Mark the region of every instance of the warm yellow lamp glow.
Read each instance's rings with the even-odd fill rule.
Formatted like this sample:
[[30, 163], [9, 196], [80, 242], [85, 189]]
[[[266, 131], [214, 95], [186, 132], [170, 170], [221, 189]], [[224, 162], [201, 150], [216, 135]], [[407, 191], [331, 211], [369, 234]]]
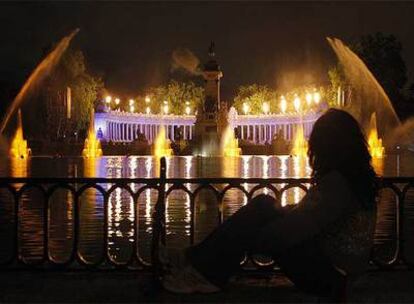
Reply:
[[307, 93], [305, 98], [306, 98], [307, 105], [310, 106], [312, 102], [313, 96], [312, 98], [312, 94], [308, 93]]
[[297, 112], [299, 112], [301, 107], [301, 101], [299, 97], [297, 95], [294, 99], [294, 107]]
[[119, 98], [115, 98], [115, 104], [118, 105], [120, 104], [120, 99]]
[[250, 108], [248, 104], [249, 103], [244, 102], [243, 105], [243, 111], [246, 116], [249, 112]]
[[185, 111], [186, 114], [189, 115], [191, 114], [191, 108], [188, 106], [186, 106]]
[[145, 102], [148, 103], [150, 102], [150, 97], [148, 96], [145, 97]]
[[280, 109], [282, 113], [285, 113], [287, 109], [287, 102], [284, 96], [281, 96]]
[[107, 104], [110, 104], [112, 100], [112, 97], [110, 96], [106, 96], [105, 100]]
[[262, 106], [262, 107], [264, 114], [268, 114], [270, 110], [270, 107], [268, 102], [264, 102]]
[[129, 99], [129, 105], [132, 106], [134, 105], [134, 100], [133, 99]]
[[315, 92], [313, 95], [313, 98], [316, 104], [320, 104], [319, 103], [321, 99], [321, 96], [319, 92]]
[[167, 104], [163, 106], [163, 111], [165, 115], [166, 113], [166, 116], [169, 112], [169, 108], [168, 104]]
[[151, 111], [150, 107], [146, 107], [146, 114], [150, 114], [151, 112]]

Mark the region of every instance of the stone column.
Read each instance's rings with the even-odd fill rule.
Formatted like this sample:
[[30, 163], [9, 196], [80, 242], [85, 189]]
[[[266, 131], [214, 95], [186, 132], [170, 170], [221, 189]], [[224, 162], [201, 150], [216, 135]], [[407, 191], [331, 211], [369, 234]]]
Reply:
[[253, 143], [256, 143], [256, 125], [253, 125]]

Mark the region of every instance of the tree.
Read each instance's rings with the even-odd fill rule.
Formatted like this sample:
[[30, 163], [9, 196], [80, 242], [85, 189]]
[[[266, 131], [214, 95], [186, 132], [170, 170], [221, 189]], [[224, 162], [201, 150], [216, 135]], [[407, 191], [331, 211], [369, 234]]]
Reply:
[[[190, 108], [192, 114], [194, 114], [204, 99], [204, 88], [195, 85], [192, 81], [186, 82], [180, 82], [173, 80], [166, 85], [163, 85], [156, 87], [149, 88], [145, 95], [138, 96], [136, 99], [138, 109], [142, 109], [143, 113], [148, 105], [151, 110], [151, 113], [162, 113], [165, 105], [167, 105], [169, 114], [181, 115], [185, 113], [186, 106]], [[148, 104], [145, 101], [146, 96], [150, 98], [150, 103]]]
[[268, 102], [270, 107], [270, 112], [275, 112], [277, 111], [276, 107], [277, 95], [275, 91], [270, 90], [267, 86], [254, 84], [250, 85], [244, 86], [239, 86], [233, 105], [240, 114], [244, 113], [243, 105], [246, 103], [249, 108], [249, 114], [259, 114], [263, 113], [263, 106], [264, 102]]
[[[40, 101], [37, 107], [37, 112], [44, 122], [43, 131], [43, 135], [53, 140], [85, 130], [89, 127], [91, 114], [95, 102], [99, 91], [103, 86], [101, 79], [93, 76], [87, 71], [87, 62], [81, 50], [67, 49], [60, 62], [53, 73], [49, 76], [41, 90]], [[67, 120], [66, 95], [68, 86], [71, 92], [71, 119]]]
[[338, 88], [344, 89], [346, 86], [346, 82], [342, 66], [338, 63], [338, 64], [332, 67], [328, 70], [328, 76], [330, 84], [330, 85], [327, 89], [326, 97], [329, 105], [333, 106], [337, 104], [337, 96]]
[[387, 35], [383, 33], [378, 33], [370, 35], [362, 36], [351, 48], [364, 62], [382, 86], [394, 105], [394, 107], [398, 110], [400, 104], [405, 101], [407, 96], [403, 93], [406, 91], [408, 77], [407, 76], [407, 69], [401, 53], [402, 51], [402, 45], [394, 35]]

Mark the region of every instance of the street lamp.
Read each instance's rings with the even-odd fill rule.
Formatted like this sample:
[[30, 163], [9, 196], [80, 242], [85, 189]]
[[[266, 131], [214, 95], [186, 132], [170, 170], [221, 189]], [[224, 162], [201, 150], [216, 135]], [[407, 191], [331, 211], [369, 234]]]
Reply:
[[189, 115], [191, 114], [191, 108], [188, 106], [186, 106], [185, 111], [186, 114]]
[[145, 97], [145, 102], [148, 104], [150, 101], [150, 97], [148, 96]]
[[149, 106], [147, 106], [146, 109], [146, 114], [150, 114], [151, 112], [151, 110]]
[[105, 102], [108, 104], [110, 104], [112, 100], [112, 97], [108, 95], [107, 97], [106, 95]]
[[185, 109], [185, 113], [188, 115], [190, 115], [191, 112], [190, 103], [191, 102], [187, 101], [185, 102], [186, 106]]
[[133, 113], [134, 113], [135, 108], [134, 105], [130, 105], [130, 112]]
[[306, 93], [306, 97], [307, 105], [310, 106], [312, 101], [312, 94], [310, 93]]
[[245, 102], [243, 104], [243, 111], [245, 115], [247, 115], [250, 109], [248, 104], [249, 103]]
[[321, 97], [320, 93], [316, 91], [315, 91], [313, 95], [313, 98], [316, 104], [319, 104]]
[[166, 101], [162, 102], [164, 103], [163, 110], [164, 114], [168, 114], [169, 110], [168, 102]]
[[115, 104], [118, 105], [120, 104], [120, 99], [119, 98], [115, 98]]
[[287, 108], [287, 102], [284, 96], [281, 96], [280, 108], [282, 113], [284, 114], [286, 112]]
[[270, 109], [269, 103], [268, 102], [264, 102], [262, 106], [262, 107], [264, 114], [268, 115], [267, 114], [269, 113]]
[[134, 100], [133, 99], [129, 99], [129, 105], [132, 106], [134, 105]]
[[294, 99], [294, 107], [297, 112], [299, 112], [301, 106], [301, 102], [300, 98], [296, 95]]

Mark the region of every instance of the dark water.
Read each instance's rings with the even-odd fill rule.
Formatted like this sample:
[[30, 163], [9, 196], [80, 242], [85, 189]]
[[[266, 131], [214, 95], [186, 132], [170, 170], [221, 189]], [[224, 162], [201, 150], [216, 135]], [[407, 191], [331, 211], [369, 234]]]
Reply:
[[[128, 157], [103, 157], [97, 160], [84, 160], [80, 158], [63, 158], [35, 157], [27, 161], [9, 159], [0, 165], [0, 176], [73, 177], [156, 177], [160, 174], [158, 160], [150, 156], [132, 156]], [[310, 173], [310, 169], [305, 160], [286, 156], [243, 156], [239, 158], [202, 158], [186, 156], [167, 158], [167, 177], [307, 177]], [[133, 197], [125, 190], [117, 187], [109, 197], [107, 229], [109, 240], [107, 247], [110, 257], [119, 263], [128, 260], [137, 238], [137, 250], [142, 260], [149, 261], [149, 247], [151, 236], [151, 217], [157, 197], [157, 191], [146, 189], [138, 198], [136, 223], [139, 234], [134, 235], [135, 218]], [[97, 261], [105, 251], [103, 240], [104, 218], [103, 197], [96, 189], [88, 188], [80, 198], [80, 230], [79, 249], [82, 257], [88, 261]], [[60, 262], [69, 258], [73, 242], [73, 196], [71, 192], [61, 188], [53, 193], [49, 201], [49, 255]], [[22, 256], [29, 260], [39, 259], [42, 254], [44, 233], [42, 227], [45, 217], [42, 193], [37, 189], [31, 188], [24, 192], [20, 200], [19, 243]], [[178, 247], [189, 244], [191, 215], [190, 208], [190, 197], [182, 190], [174, 191], [168, 196], [166, 213], [167, 239], [169, 246]], [[391, 190], [384, 190], [381, 195], [376, 240], [378, 254], [386, 259], [390, 259], [396, 246], [395, 240], [396, 197]], [[202, 190], [196, 198], [195, 221], [195, 240], [199, 241], [218, 224], [218, 203], [210, 191]], [[8, 256], [12, 244], [14, 216], [13, 201], [9, 193], [5, 188], [0, 188], [0, 240], [3, 245], [0, 251], [2, 260]], [[414, 154], [388, 156], [374, 164], [378, 173], [385, 176], [414, 176]], [[240, 190], [229, 190], [223, 200], [223, 213], [225, 219], [248, 201]], [[406, 204], [405, 231], [408, 236], [413, 235], [414, 204], [411, 198]], [[299, 188], [292, 188], [282, 198], [282, 204], [293, 204], [298, 202], [304, 194]], [[135, 192], [144, 185], [131, 183], [131, 189]], [[407, 253], [413, 257], [411, 247], [407, 246]], [[187, 185], [191, 192], [196, 185]], [[250, 190], [253, 185], [245, 185], [245, 189]], [[409, 197], [413, 198], [413, 190], [409, 190]], [[111, 185], [103, 184], [104, 189], [109, 189]], [[261, 191], [268, 193], [266, 189]]]

